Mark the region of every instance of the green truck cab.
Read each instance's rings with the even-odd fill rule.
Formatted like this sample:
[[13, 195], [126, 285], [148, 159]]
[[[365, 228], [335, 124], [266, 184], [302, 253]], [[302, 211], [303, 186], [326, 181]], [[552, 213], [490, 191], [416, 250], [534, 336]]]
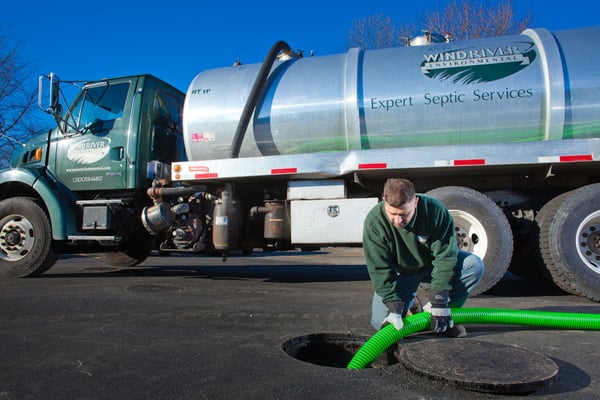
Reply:
[[[23, 277], [42, 273], [51, 267], [61, 253], [82, 252], [102, 252], [110, 265], [131, 266], [144, 260], [153, 248], [153, 239], [144, 228], [139, 216], [143, 208], [153, 203], [146, 193], [154, 180], [168, 177], [171, 162], [185, 160], [181, 116], [185, 94], [170, 85], [150, 75], [132, 76], [86, 83], [68, 108], [64, 111], [59, 102], [61, 91], [58, 78], [52, 74], [40, 79], [40, 88], [49, 80], [48, 105], [44, 109], [55, 117], [58, 126], [31, 139], [11, 156], [10, 167], [0, 171], [0, 277]], [[40, 107], [43, 101], [40, 93]]]

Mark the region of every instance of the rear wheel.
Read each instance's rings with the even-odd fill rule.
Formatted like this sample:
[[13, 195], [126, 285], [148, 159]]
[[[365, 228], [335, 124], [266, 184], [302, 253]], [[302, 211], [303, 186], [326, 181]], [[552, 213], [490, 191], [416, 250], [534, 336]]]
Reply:
[[457, 243], [460, 250], [464, 250], [478, 255], [484, 261], [485, 271], [480, 281], [471, 294], [474, 295], [482, 293], [493, 287], [505, 274], [510, 263], [513, 249], [513, 238], [511, 229], [507, 219], [503, 212], [490, 198], [479, 192], [465, 187], [453, 186], [437, 188], [428, 192], [428, 195], [441, 201], [448, 209], [454, 220]]
[[540, 227], [540, 252], [544, 262], [555, 283], [565, 291], [583, 296], [596, 301], [600, 301], [600, 210], [597, 202], [600, 197], [600, 184], [594, 184], [579, 188], [550, 201], [543, 209], [545, 216], [543, 223]]
[[33, 198], [19, 197], [13, 197], [0, 202], [0, 277], [8, 278], [25, 277], [40, 274], [48, 270], [58, 260], [58, 255], [53, 248], [51, 224], [45, 212]]
[[558, 207], [570, 194], [570, 192], [565, 192], [553, 198], [549, 201], [540, 209], [535, 218], [537, 226], [537, 230], [534, 237], [535, 243], [535, 247], [532, 247], [534, 254], [534, 264], [530, 267], [540, 272], [544, 280], [569, 293], [573, 293], [573, 289], [568, 284], [566, 280], [564, 280], [558, 276], [559, 272], [555, 270], [554, 274], [550, 272], [551, 268], [546, 265], [542, 252], [542, 248], [549, 245], [542, 238], [542, 232], [546, 232], [547, 226], [552, 219]]

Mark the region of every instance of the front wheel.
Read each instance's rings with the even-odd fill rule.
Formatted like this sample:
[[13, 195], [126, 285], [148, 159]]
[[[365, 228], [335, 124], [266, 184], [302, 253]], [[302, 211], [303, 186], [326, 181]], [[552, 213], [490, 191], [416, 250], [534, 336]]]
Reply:
[[485, 267], [484, 273], [480, 281], [471, 294], [474, 295], [482, 293], [493, 287], [505, 275], [511, 260], [513, 249], [513, 236], [508, 220], [502, 211], [490, 198], [479, 192], [465, 187], [451, 186], [432, 189], [426, 194], [441, 201], [448, 209], [454, 220], [457, 244], [459, 249], [474, 253], [482, 259]]
[[0, 201], [0, 278], [11, 278], [24, 277], [41, 274], [50, 268], [58, 260], [58, 255], [53, 248], [51, 224], [46, 213], [33, 198], [23, 197], [14, 197]]

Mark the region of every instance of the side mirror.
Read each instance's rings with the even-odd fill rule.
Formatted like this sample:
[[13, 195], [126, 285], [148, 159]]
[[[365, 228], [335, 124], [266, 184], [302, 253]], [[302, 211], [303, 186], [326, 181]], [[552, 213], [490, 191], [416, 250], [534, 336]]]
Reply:
[[[42, 75], [39, 77], [38, 98], [38, 106], [43, 111], [54, 116], [61, 116], [62, 108], [59, 102], [60, 90], [60, 81], [57, 75], [51, 72], [48, 76]], [[47, 96], [45, 95], [44, 84], [45, 79], [49, 80], [49, 86]], [[44, 104], [44, 98], [47, 97], [47, 104]]]

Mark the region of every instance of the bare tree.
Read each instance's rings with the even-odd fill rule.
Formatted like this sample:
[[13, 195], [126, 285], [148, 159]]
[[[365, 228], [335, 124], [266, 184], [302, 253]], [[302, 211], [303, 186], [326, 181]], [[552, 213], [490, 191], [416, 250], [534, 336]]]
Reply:
[[398, 31], [394, 25], [390, 17], [379, 15], [374, 15], [355, 21], [349, 33], [348, 42], [349, 47], [359, 47], [363, 49], [368, 49], [383, 48], [397, 46], [399, 41]]
[[[496, 4], [485, 4], [481, 1], [471, 0], [454, 0], [443, 9], [426, 12], [422, 21], [417, 24], [424, 30], [428, 30], [450, 35], [453, 40], [469, 39], [519, 33], [531, 23], [531, 11], [523, 17], [517, 17], [511, 0], [498, 0]], [[377, 15], [354, 21], [349, 33], [348, 42], [349, 47], [359, 47], [363, 49], [370, 49], [390, 47], [405, 44], [408, 38], [418, 32], [414, 24], [406, 23], [396, 28], [390, 17]]]
[[496, 5], [485, 6], [472, 0], [455, 0], [441, 11], [426, 12], [424, 25], [430, 30], [448, 34], [453, 40], [471, 39], [521, 33], [531, 22], [531, 12], [521, 18], [517, 18], [511, 0], [498, 1]]
[[0, 31], [0, 167], [7, 167], [9, 155], [15, 147], [23, 142], [35, 130], [32, 116], [36, 95], [33, 76], [28, 70], [29, 64], [20, 57], [19, 47], [11, 43], [5, 34]]

